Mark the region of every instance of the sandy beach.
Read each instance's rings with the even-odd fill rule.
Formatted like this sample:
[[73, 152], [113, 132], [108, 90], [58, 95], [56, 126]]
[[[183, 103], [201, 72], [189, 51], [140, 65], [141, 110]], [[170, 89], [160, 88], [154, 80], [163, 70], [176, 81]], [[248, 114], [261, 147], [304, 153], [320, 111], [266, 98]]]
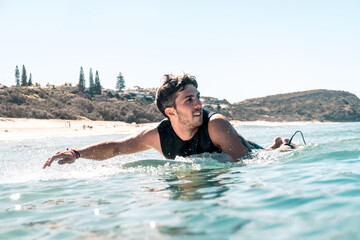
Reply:
[[94, 121], [86, 119], [82, 120], [72, 120], [50, 119], [33, 119], [11, 118], [0, 118], [0, 140], [32, 139], [51, 137], [61, 137], [103, 135], [110, 134], [133, 133], [139, 132], [144, 129], [157, 123], [145, 124], [132, 124], [116, 121]]
[[[32, 139], [40, 138], [59, 137], [84, 136], [115, 134], [127, 133], [128, 134], [135, 133], [151, 126], [155, 126], [159, 123], [138, 124], [132, 123], [133, 124], [117, 121], [93, 121], [88, 119], [78, 120], [45, 119], [33, 119], [11, 118], [0, 118], [0, 140]], [[303, 125], [317, 123], [321, 122], [273, 122], [257, 121], [253, 122], [231, 121], [234, 126], [245, 125], [266, 125], [270, 126], [289, 125]]]

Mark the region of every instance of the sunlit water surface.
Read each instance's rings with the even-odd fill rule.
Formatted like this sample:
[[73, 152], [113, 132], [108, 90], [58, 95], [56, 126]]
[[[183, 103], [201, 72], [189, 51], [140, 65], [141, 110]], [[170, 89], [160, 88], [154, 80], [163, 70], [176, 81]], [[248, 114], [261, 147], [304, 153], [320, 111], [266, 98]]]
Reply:
[[[153, 150], [137, 154], [117, 157], [101, 162], [82, 159], [77, 160], [74, 164], [61, 166], [56, 164], [45, 170], [40, 168], [48, 157], [59, 150], [86, 145], [105, 140], [119, 139], [127, 135], [116, 135], [68, 138], [49, 138], [30, 140], [0, 141], [0, 239], [272, 239], [360, 239], [360, 123], [343, 123], [339, 124], [271, 125], [251, 125], [236, 127], [245, 138], [267, 147], [275, 136], [290, 137], [297, 130], [303, 131], [307, 145], [293, 151], [257, 151], [251, 160], [242, 163], [221, 162], [208, 155], [178, 160], [185, 163], [167, 164], [125, 164], [139, 160], [163, 159], [161, 155]], [[293, 140], [302, 143], [301, 135], [296, 135]]]

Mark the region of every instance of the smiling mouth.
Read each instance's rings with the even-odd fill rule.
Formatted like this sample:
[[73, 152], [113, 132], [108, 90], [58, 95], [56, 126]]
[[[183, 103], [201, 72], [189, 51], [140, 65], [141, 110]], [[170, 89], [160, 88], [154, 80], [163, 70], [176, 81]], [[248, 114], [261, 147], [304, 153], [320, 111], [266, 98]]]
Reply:
[[192, 115], [197, 117], [201, 116], [202, 112], [197, 112]]

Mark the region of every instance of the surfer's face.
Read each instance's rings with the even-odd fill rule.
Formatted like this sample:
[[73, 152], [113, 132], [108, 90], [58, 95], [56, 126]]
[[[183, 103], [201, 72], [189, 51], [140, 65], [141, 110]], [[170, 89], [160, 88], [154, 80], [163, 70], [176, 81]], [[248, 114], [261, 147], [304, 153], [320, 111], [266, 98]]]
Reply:
[[203, 114], [202, 105], [200, 101], [200, 94], [194, 85], [189, 84], [185, 87], [183, 91], [178, 92], [175, 101], [175, 105], [174, 110], [175, 108], [176, 117], [180, 124], [186, 125], [191, 128], [197, 128], [203, 124]]

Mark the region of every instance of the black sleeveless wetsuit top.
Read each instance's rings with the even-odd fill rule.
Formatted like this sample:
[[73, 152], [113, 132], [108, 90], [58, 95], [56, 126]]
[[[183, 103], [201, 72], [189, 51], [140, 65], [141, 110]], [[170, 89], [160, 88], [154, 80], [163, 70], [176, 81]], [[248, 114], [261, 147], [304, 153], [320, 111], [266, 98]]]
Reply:
[[209, 135], [208, 128], [208, 123], [210, 118], [214, 113], [210, 113], [205, 110], [203, 112], [203, 124], [199, 128], [197, 132], [192, 139], [185, 141], [181, 140], [175, 133], [169, 120], [167, 119], [163, 120], [157, 127], [159, 133], [161, 146], [163, 154], [167, 159], [173, 159], [177, 156], [185, 157], [196, 154], [207, 153], [211, 153], [216, 152], [221, 154], [222, 150], [216, 147], [212, 142]]

